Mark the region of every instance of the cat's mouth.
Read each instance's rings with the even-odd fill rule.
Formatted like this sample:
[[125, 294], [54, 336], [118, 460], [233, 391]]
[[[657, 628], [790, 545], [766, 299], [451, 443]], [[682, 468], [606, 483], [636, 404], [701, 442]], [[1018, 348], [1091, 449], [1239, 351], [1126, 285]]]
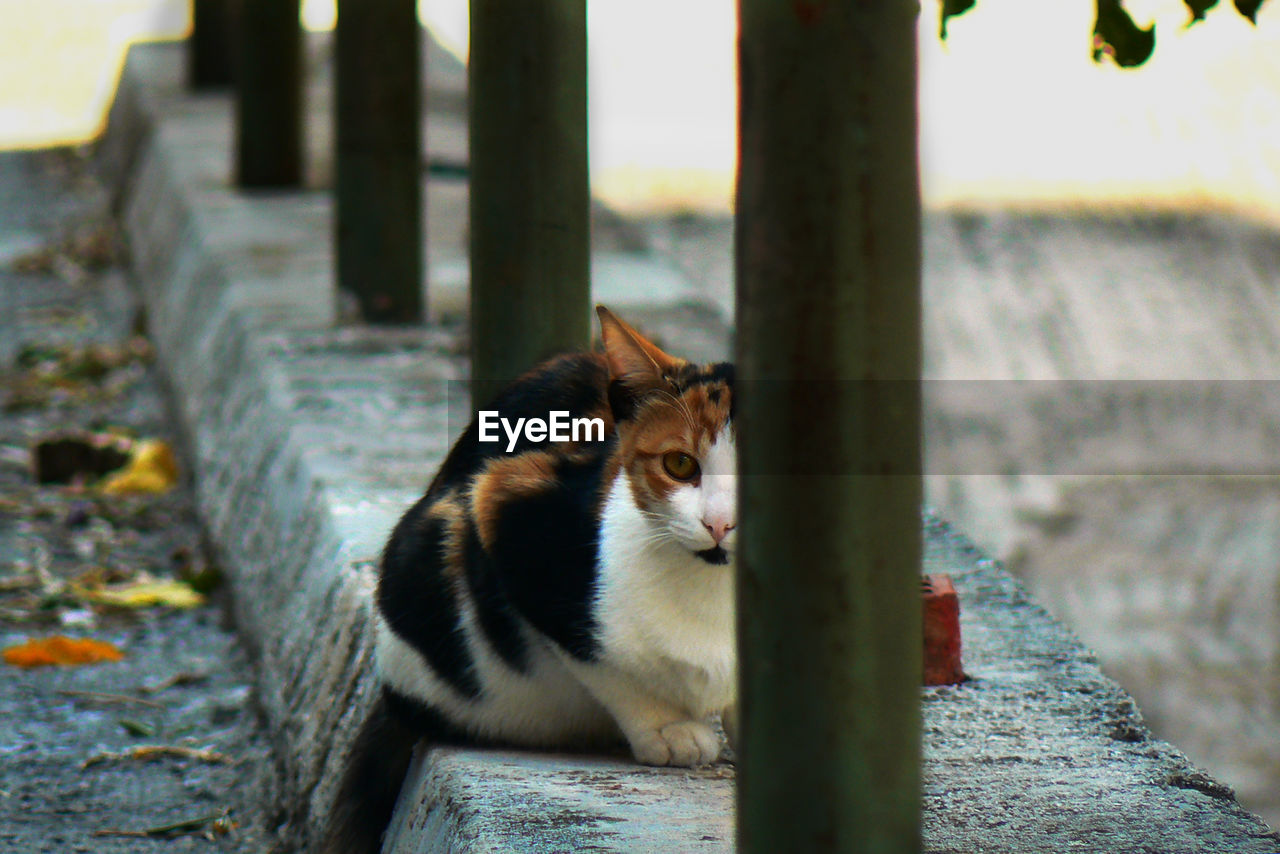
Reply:
[[725, 549], [718, 545], [713, 547], [695, 552], [695, 555], [711, 565], [727, 565], [729, 562], [729, 556]]

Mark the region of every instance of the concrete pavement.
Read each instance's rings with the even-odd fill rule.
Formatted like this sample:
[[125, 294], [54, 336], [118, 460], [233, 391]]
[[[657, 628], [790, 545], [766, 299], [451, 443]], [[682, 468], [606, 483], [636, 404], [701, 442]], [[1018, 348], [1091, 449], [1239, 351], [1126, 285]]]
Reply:
[[[103, 189], [88, 175], [89, 162], [76, 151], [0, 152], [0, 648], [58, 635], [113, 643], [122, 659], [80, 667], [21, 668], [0, 661], [0, 849], [17, 854], [80, 852], [123, 854], [165, 846], [168, 851], [261, 852], [270, 845], [269, 820], [259, 807], [271, 801], [260, 784], [274, 775], [250, 688], [253, 670], [239, 638], [225, 628], [221, 594], [191, 610], [156, 607], [121, 609], [94, 607], [80, 591], [110, 579], [118, 586], [149, 576], [164, 580], [207, 571], [209, 564], [189, 482], [161, 495], [112, 496], [62, 483], [39, 483], [29, 462], [34, 444], [69, 432], [104, 431], [177, 443], [178, 430], [167, 408], [161, 378], [136, 330], [138, 299], [127, 283]], [[205, 762], [189, 755], [90, 762], [94, 758], [154, 745], [213, 751], [230, 761]], [[125, 834], [192, 821], [191, 830], [165, 842]], [[214, 821], [227, 810], [228, 835], [215, 835]]]

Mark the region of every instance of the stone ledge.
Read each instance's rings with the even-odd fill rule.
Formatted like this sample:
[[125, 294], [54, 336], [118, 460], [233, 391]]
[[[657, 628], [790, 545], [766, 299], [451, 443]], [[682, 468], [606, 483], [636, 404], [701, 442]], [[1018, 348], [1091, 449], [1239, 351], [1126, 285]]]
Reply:
[[[224, 186], [231, 129], [227, 100], [177, 97], [175, 48], [148, 45], [132, 50], [103, 149], [112, 166], [156, 343], [196, 456], [199, 505], [233, 583], [239, 629], [258, 655], [258, 693], [281, 760], [282, 844], [301, 851], [326, 811], [343, 752], [371, 696], [368, 621], [372, 562], [400, 512], [415, 499], [448, 446], [448, 382], [462, 375], [458, 335], [447, 329], [396, 331], [331, 327], [327, 200], [320, 194], [241, 195]], [[1148, 733], [1130, 699], [1101, 673], [1091, 655], [1029, 599], [1018, 583], [939, 522], [926, 523], [927, 571], [951, 573], [961, 597], [968, 685], [924, 691], [924, 839], [930, 852], [1098, 850], [1181, 852], [1280, 852], [1276, 836], [1236, 804], [1228, 791]], [[439, 749], [414, 764], [388, 840], [388, 850], [490, 851], [580, 849], [627, 851], [728, 850], [732, 847], [732, 766], [689, 772], [641, 768], [620, 759]], [[712, 308], [656, 302], [642, 308], [675, 336], [722, 347]]]
[[474, 751], [442, 748], [431, 751], [429, 764], [417, 756], [383, 850], [391, 854], [415, 854], [424, 850], [471, 854], [522, 851], [570, 852], [587, 851], [653, 852], [727, 852], [733, 849], [733, 767], [726, 764], [700, 769], [642, 769], [624, 760], [569, 755]]

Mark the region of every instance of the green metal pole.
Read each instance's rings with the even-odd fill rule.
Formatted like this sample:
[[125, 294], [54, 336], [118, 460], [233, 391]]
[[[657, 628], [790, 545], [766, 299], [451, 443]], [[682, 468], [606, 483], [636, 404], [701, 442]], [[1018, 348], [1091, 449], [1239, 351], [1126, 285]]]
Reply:
[[237, 183], [243, 187], [298, 187], [303, 181], [302, 109], [302, 32], [299, 18], [300, 0], [243, 0], [239, 5], [239, 61], [237, 65]]
[[920, 226], [916, 144], [916, 1], [908, 0], [740, 0], [740, 158], [736, 229], [740, 562], [738, 591], [741, 709], [738, 791], [738, 850], [754, 854], [784, 851], [910, 853], [920, 850], [921, 523], [920, 386], [921, 359]]
[[587, 158], [586, 0], [471, 0], [469, 84], [471, 320], [473, 395], [479, 403], [495, 386], [524, 372], [538, 360], [560, 350], [585, 347], [590, 339], [590, 263], [589, 184]]
[[192, 11], [192, 32], [187, 45], [187, 66], [188, 84], [192, 89], [199, 90], [229, 87], [233, 84], [234, 32], [233, 0], [193, 0]]
[[420, 323], [423, 318], [423, 271], [421, 41], [415, 0], [343, 0], [339, 4], [335, 37], [336, 249], [339, 291], [355, 299], [364, 320], [377, 323]]

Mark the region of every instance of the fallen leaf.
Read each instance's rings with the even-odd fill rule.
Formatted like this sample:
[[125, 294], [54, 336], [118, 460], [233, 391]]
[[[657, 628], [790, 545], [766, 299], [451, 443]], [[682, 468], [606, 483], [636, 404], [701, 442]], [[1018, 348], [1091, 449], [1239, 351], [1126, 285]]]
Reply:
[[170, 757], [184, 758], [214, 764], [235, 764], [235, 760], [230, 756], [216, 751], [176, 745], [144, 745], [120, 753], [106, 752], [92, 755], [81, 764], [82, 770], [102, 763], [127, 760], [148, 761], [159, 758]]
[[133, 704], [140, 705], [150, 708], [162, 709], [166, 708], [164, 704], [148, 699], [122, 694], [100, 692], [69, 690], [60, 690], [56, 692], [61, 696], [92, 703], [103, 704], [119, 704], [124, 705]]
[[124, 653], [111, 643], [88, 638], [76, 639], [58, 635], [39, 639], [31, 638], [25, 643], [3, 649], [3, 660], [10, 665], [26, 668], [55, 665], [62, 666], [76, 666], [107, 661], [118, 661], [124, 657]]
[[123, 729], [128, 733], [136, 737], [144, 737], [148, 738], [156, 735], [156, 727], [153, 725], [127, 718], [121, 718], [118, 722]]
[[100, 492], [110, 495], [143, 494], [160, 494], [168, 491], [176, 485], [179, 473], [176, 457], [170, 445], [166, 441], [153, 439], [136, 442], [132, 450], [132, 456], [123, 469], [106, 477], [99, 486]]
[[204, 596], [183, 581], [144, 579], [122, 585], [98, 588], [84, 587], [74, 588], [74, 592], [82, 599], [97, 604], [134, 609], [161, 606], [186, 609], [196, 607], [204, 603]]
[[112, 829], [101, 829], [94, 832], [94, 837], [159, 838], [174, 838], [180, 836], [201, 833], [209, 838], [225, 835], [238, 826], [229, 816], [229, 810], [225, 809], [221, 812], [192, 819], [153, 827], [142, 830]]
[[155, 684], [139, 686], [136, 690], [141, 693], [148, 694], [156, 693], [166, 690], [171, 687], [203, 683], [209, 679], [209, 672], [193, 672], [183, 671], [175, 674]]

